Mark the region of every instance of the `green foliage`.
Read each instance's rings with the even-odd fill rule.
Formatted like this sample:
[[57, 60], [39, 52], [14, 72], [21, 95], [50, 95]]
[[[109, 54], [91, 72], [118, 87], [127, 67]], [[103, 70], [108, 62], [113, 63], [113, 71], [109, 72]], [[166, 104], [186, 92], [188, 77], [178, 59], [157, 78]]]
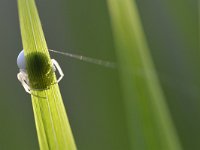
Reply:
[[[39, 142], [40, 148], [42, 150], [53, 150], [57, 149], [64, 150], [64, 149], [71, 150], [76, 150], [76, 146], [73, 137], [63, 103], [60, 93], [55, 74], [52, 69], [52, 65], [47, 46], [42, 29], [40, 21], [34, 0], [18, 0], [18, 4], [19, 12], [20, 23], [23, 45], [24, 50], [26, 59], [27, 69], [30, 84], [32, 89], [31, 92], [32, 101], [35, 120]], [[57, 84], [51, 84], [55, 82]]]
[[171, 119], [169, 113], [168, 109], [166, 105], [164, 96], [159, 83], [149, 51], [142, 28], [139, 17], [137, 8], [134, 1], [130, 0], [108, 0], [108, 4], [111, 16], [111, 20], [118, 59], [120, 67], [121, 78], [127, 114], [127, 120], [129, 132], [131, 146], [133, 150], [182, 150], [178, 139]]
[[54, 80], [53, 75], [54, 69], [53, 71], [52, 63], [49, 63], [48, 58], [47, 56], [40, 52], [34, 52], [36, 53], [32, 53], [28, 55], [27, 55], [26, 59], [27, 65], [27, 70], [29, 77], [30, 85], [32, 89], [46, 89], [53, 84]]

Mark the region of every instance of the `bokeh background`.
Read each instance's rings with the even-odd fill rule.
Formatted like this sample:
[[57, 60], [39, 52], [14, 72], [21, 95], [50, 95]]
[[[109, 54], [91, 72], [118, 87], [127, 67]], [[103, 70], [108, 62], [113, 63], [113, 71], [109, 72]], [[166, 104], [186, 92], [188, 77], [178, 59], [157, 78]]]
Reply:
[[[200, 61], [198, 11], [198, 0], [161, 0], [141, 1], [137, 0], [142, 22], [151, 52], [170, 111], [184, 150], [200, 150], [200, 116], [200, 77], [200, 71], [199, 67]], [[81, 150], [129, 150], [129, 143], [123, 99], [121, 90], [119, 74], [117, 69], [112, 69], [76, 60], [57, 54], [51, 53], [52, 58], [55, 58], [60, 64], [65, 74], [65, 78], [60, 83], [60, 87], [61, 91], [78, 148]], [[73, 53], [116, 62], [115, 52], [110, 22], [106, 0], [58, 0], [54, 1], [50, 0], [36, 0], [46, 38], [49, 48], [61, 51], [67, 51]], [[16, 59], [22, 48], [17, 9], [17, 1], [0, 0], [0, 46], [1, 50], [0, 61], [0, 122], [0, 150], [34, 150], [39, 149], [34, 121], [30, 95], [26, 94], [16, 77], [18, 70], [16, 63]]]

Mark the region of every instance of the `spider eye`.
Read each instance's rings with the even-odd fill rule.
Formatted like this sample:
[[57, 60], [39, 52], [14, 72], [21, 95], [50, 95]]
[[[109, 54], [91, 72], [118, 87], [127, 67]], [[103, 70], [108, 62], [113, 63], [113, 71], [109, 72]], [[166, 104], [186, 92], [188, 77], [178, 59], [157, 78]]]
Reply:
[[18, 68], [22, 70], [26, 70], [26, 63], [24, 55], [24, 50], [22, 50], [19, 54], [17, 58], [17, 64]]

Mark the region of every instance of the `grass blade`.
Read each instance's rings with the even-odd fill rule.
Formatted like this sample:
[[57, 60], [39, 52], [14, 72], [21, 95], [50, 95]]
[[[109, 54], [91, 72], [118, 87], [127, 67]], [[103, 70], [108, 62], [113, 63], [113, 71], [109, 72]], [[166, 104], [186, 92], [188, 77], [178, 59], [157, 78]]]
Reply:
[[63, 149], [72, 150], [76, 150], [76, 146], [70, 127], [62, 99], [59, 89], [56, 78], [55, 74], [52, 68], [52, 64], [43, 32], [37, 10], [34, 0], [18, 0], [18, 4], [20, 23], [23, 46], [26, 60], [26, 67], [28, 75], [31, 88], [32, 96], [31, 94], [36, 126], [39, 141], [40, 149], [45, 150], [51, 149], [53, 150], [58, 149], [65, 150]]
[[121, 79], [122, 83], [125, 102], [127, 113], [127, 122], [130, 136], [130, 140], [131, 148], [135, 150], [181, 150], [180, 144], [166, 105], [164, 96], [159, 83], [149, 51], [144, 35], [141, 25], [135, 1], [131, 0], [108, 0], [108, 5], [110, 13], [115, 43], [116, 47], [116, 51], [118, 58], [120, 67]]

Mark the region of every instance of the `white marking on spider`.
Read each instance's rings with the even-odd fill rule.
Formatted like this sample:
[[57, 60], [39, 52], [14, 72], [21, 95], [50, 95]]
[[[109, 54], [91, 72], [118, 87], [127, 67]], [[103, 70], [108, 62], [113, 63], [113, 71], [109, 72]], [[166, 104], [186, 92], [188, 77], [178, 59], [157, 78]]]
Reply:
[[[28, 77], [26, 69], [26, 63], [24, 54], [24, 50], [22, 50], [19, 54], [17, 58], [17, 65], [19, 69], [19, 73], [17, 75], [18, 80], [19, 80], [27, 93], [31, 94], [31, 90], [45, 90], [43, 89], [31, 89], [30, 86]], [[51, 59], [52, 63], [52, 68], [54, 72], [57, 70], [59, 71], [57, 72], [61, 75], [60, 76], [56, 83], [59, 83], [62, 79], [64, 76], [64, 74], [60, 66], [56, 60], [55, 59]]]

